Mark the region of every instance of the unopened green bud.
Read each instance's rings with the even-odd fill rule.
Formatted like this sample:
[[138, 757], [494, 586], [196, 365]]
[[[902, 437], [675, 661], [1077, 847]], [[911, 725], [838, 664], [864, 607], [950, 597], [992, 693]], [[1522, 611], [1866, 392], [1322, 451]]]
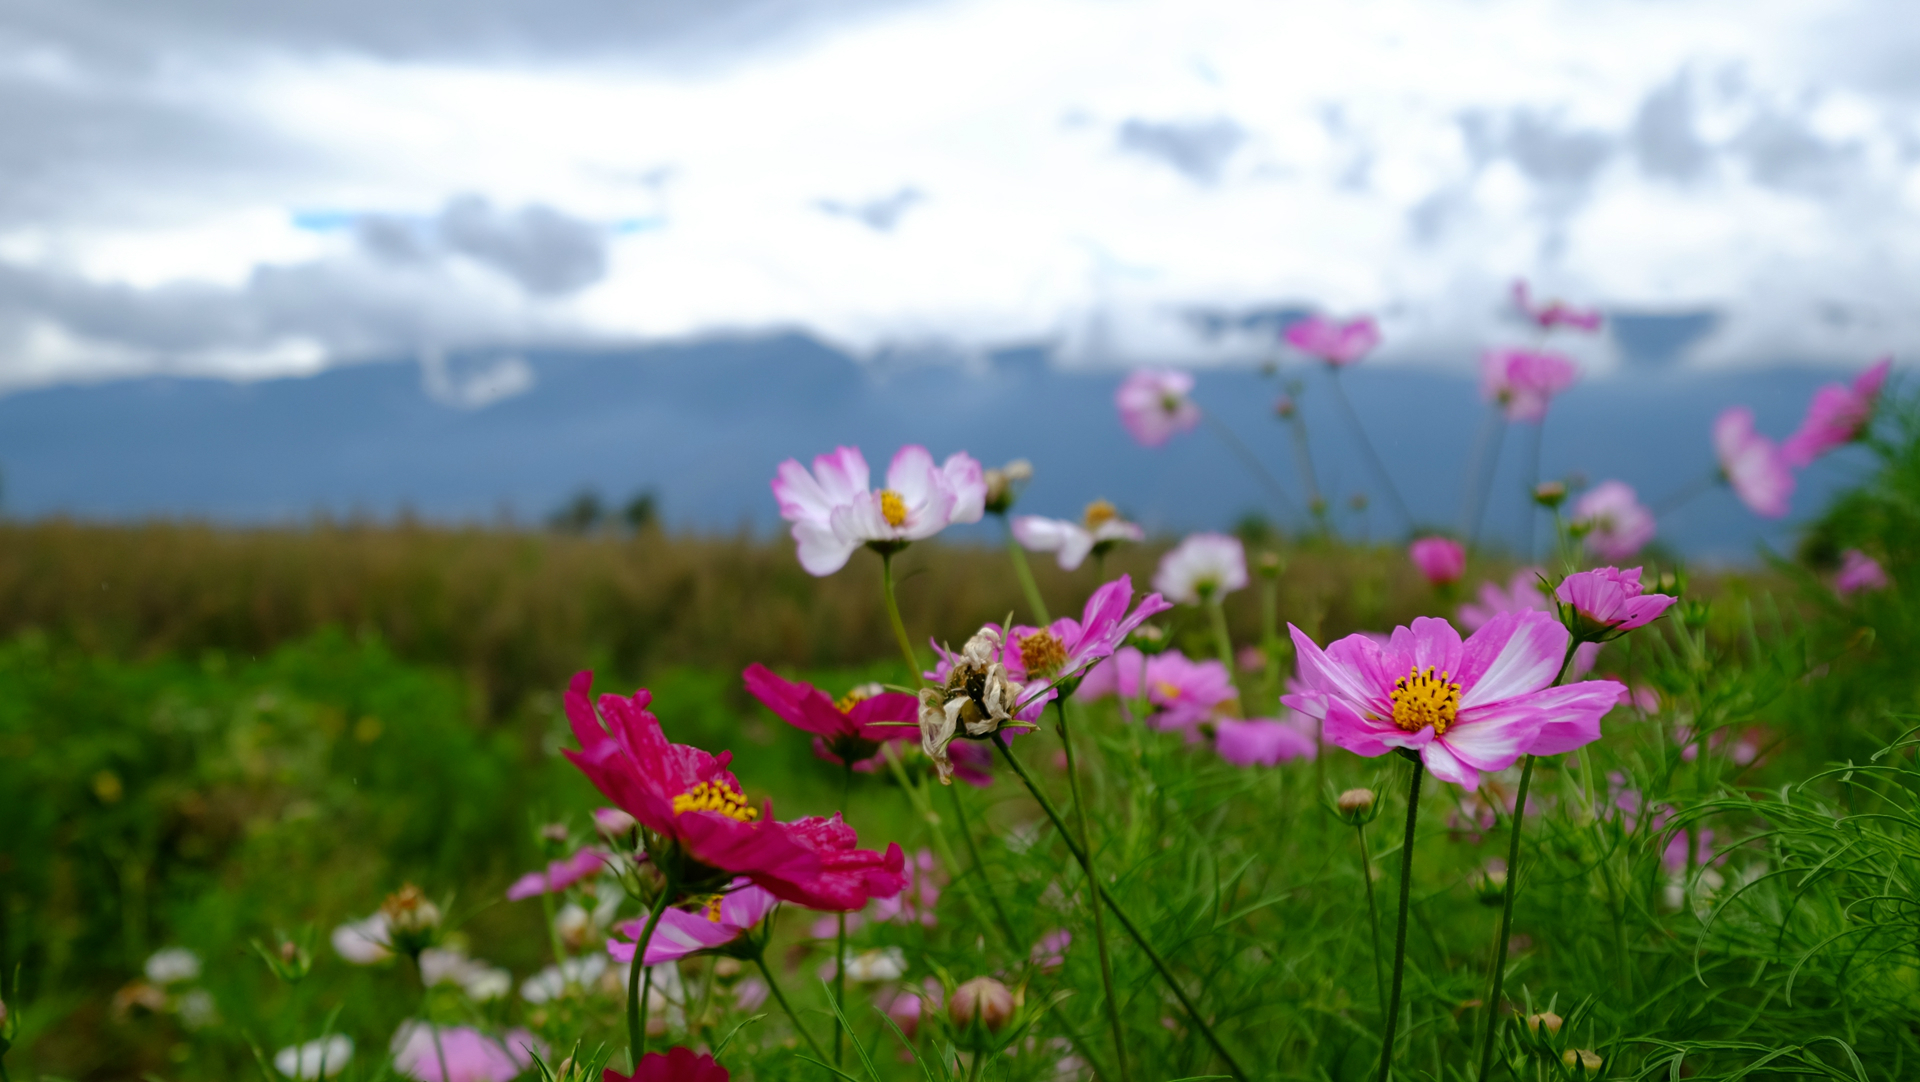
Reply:
[[1549, 509], [1558, 508], [1566, 499], [1568, 493], [1567, 484], [1559, 481], [1550, 481], [1537, 484], [1533, 491], [1533, 499], [1539, 506]]
[[1597, 1075], [1603, 1064], [1603, 1058], [1590, 1050], [1574, 1050], [1570, 1049], [1562, 1055], [1562, 1064], [1569, 1068], [1579, 1068], [1589, 1076]]
[[1340, 793], [1335, 800], [1335, 808], [1338, 816], [1351, 825], [1360, 825], [1370, 821], [1373, 817], [1377, 802], [1376, 794], [1369, 788], [1354, 788]]
[[1564, 1024], [1564, 1020], [1550, 1010], [1529, 1016], [1526, 1021], [1529, 1032], [1538, 1034], [1544, 1028], [1549, 1036], [1558, 1035]]

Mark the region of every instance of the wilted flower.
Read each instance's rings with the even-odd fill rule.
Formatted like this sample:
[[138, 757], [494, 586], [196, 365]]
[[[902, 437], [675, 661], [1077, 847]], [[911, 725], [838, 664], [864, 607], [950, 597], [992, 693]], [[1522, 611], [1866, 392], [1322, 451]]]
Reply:
[[1881, 359], [1856, 378], [1850, 387], [1837, 384], [1824, 385], [1816, 391], [1801, 426], [1781, 444], [1781, 454], [1788, 465], [1803, 468], [1825, 453], [1860, 438], [1871, 421], [1879, 396], [1890, 371], [1891, 357]]
[[[1288, 627], [1297, 650], [1300, 690], [1281, 698], [1284, 704], [1323, 721], [1325, 740], [1364, 756], [1378, 756], [1400, 747], [1416, 751], [1435, 778], [1474, 789], [1482, 772], [1507, 769], [1522, 753], [1555, 754], [1599, 737], [1599, 718], [1615, 705], [1625, 687], [1613, 681], [1589, 681], [1553, 687], [1568, 640], [1568, 630], [1543, 613], [1499, 615], [1465, 641], [1446, 620], [1418, 617], [1410, 627], [1397, 627], [1385, 647], [1364, 635], [1351, 635], [1322, 650], [1298, 628]], [[1540, 745], [1542, 734], [1551, 731], [1557, 735], [1552, 751]]]
[[1550, 330], [1562, 326], [1591, 333], [1600, 330], [1603, 316], [1597, 309], [1578, 309], [1557, 300], [1538, 303], [1531, 298], [1528, 284], [1523, 278], [1513, 282], [1512, 293], [1514, 306], [1523, 316], [1543, 330]]
[[1003, 659], [1004, 640], [999, 629], [988, 625], [974, 635], [957, 655], [950, 655], [950, 668], [941, 687], [921, 689], [919, 717], [922, 748], [934, 764], [942, 783], [950, 784], [953, 769], [947, 746], [960, 734], [981, 739], [998, 731], [1003, 725], [1016, 720], [1015, 713], [1020, 708], [1021, 686], [1010, 677]]
[[363, 920], [347, 923], [336, 927], [331, 934], [331, 941], [335, 950], [345, 960], [354, 965], [374, 965], [392, 958], [386, 913], [378, 911]]
[[1144, 531], [1137, 525], [1123, 520], [1114, 505], [1104, 500], [1097, 500], [1087, 506], [1082, 522], [1033, 516], [1021, 516], [1012, 521], [1011, 528], [1016, 540], [1026, 549], [1037, 552], [1056, 552], [1060, 568], [1067, 570], [1077, 569], [1089, 554], [1103, 553], [1122, 541], [1138, 542], [1144, 539]]
[[686, 1047], [676, 1046], [665, 1053], [651, 1052], [645, 1054], [633, 1074], [625, 1075], [608, 1067], [604, 1072], [604, 1082], [729, 1082], [729, 1071], [717, 1064], [711, 1054], [697, 1054]]
[[1237, 766], [1270, 766], [1297, 758], [1312, 759], [1318, 749], [1310, 730], [1303, 730], [1302, 720], [1311, 725], [1313, 720], [1288, 710], [1289, 720], [1220, 718], [1213, 722], [1215, 751], [1226, 761]]
[[336, 1034], [325, 1038], [282, 1049], [275, 1056], [273, 1062], [276, 1070], [285, 1077], [302, 1082], [335, 1076], [351, 1061], [354, 1049], [353, 1041], [348, 1036]]
[[1554, 396], [1570, 387], [1579, 379], [1579, 369], [1571, 360], [1551, 352], [1512, 348], [1487, 351], [1482, 360], [1482, 394], [1485, 399], [1500, 406], [1509, 421], [1539, 422], [1543, 419]]
[[1130, 374], [1116, 392], [1115, 401], [1123, 425], [1138, 443], [1148, 447], [1161, 447], [1175, 435], [1191, 430], [1201, 419], [1201, 409], [1189, 398], [1195, 381], [1190, 373], [1172, 369], [1139, 369]]
[[949, 1016], [956, 1027], [967, 1030], [977, 1023], [991, 1033], [998, 1033], [1010, 1021], [1018, 1004], [1014, 993], [998, 980], [990, 977], [976, 977], [961, 984], [953, 991], [949, 1004]]
[[1437, 587], [1455, 582], [1464, 574], [1467, 556], [1464, 547], [1457, 541], [1443, 537], [1424, 537], [1411, 542], [1408, 551], [1409, 559], [1429, 583]]
[[1358, 361], [1379, 344], [1380, 338], [1377, 326], [1371, 317], [1360, 317], [1344, 322], [1316, 315], [1296, 322], [1287, 327], [1283, 337], [1289, 345], [1334, 367], [1342, 367]]
[[869, 491], [869, 467], [857, 448], [842, 447], [815, 459], [812, 474], [794, 458], [781, 463], [772, 486], [783, 519], [793, 524], [791, 531], [802, 567], [815, 576], [824, 576], [839, 570], [862, 544], [896, 547], [935, 535], [953, 523], [977, 522], [984, 513], [986, 489], [980, 464], [965, 453], [955, 453], [937, 468], [927, 448], [910, 444], [897, 452], [889, 466], [886, 488]]
[[510, 885], [506, 893], [507, 901], [518, 901], [549, 893], [560, 893], [581, 880], [595, 875], [606, 865], [606, 853], [590, 847], [581, 850], [569, 857], [551, 862], [544, 872], [537, 871], [528, 873]]
[[814, 750], [817, 757], [865, 772], [873, 771], [882, 743], [912, 738], [912, 728], [885, 726], [880, 722], [912, 722], [917, 714], [914, 695], [886, 691], [875, 683], [856, 688], [836, 701], [812, 685], [783, 679], [757, 662], [743, 672], [746, 689], [779, 717], [799, 729], [815, 735]]
[[984, 507], [987, 512], [1003, 515], [1009, 510], [1017, 497], [1019, 488], [1032, 478], [1033, 470], [1031, 463], [1024, 459], [1015, 459], [998, 468], [989, 468], [984, 471], [983, 480], [985, 486]]
[[380, 908], [386, 922], [389, 945], [395, 952], [412, 957], [438, 941], [442, 919], [440, 911], [414, 884], [407, 883], [398, 891], [388, 896]]
[[649, 857], [682, 889], [695, 891], [744, 876], [781, 898], [815, 909], [851, 911], [861, 908], [873, 897], [895, 894], [904, 884], [902, 850], [892, 843], [884, 854], [857, 848], [857, 835], [837, 815], [779, 822], [750, 805], [729, 768], [730, 752], [715, 756], [701, 749], [667, 742], [657, 718], [647, 709], [652, 697], [644, 688], [631, 697], [601, 695], [598, 712], [590, 698], [591, 672], [576, 674], [565, 697], [565, 709], [582, 750], [563, 753], [614, 803], [633, 815], [658, 844], [649, 843]]
[[1248, 580], [1243, 543], [1238, 538], [1223, 534], [1202, 532], [1190, 535], [1161, 558], [1153, 583], [1154, 588], [1170, 601], [1182, 604], [1197, 604], [1216, 600], [1247, 585]]
[[[645, 965], [653, 966], [723, 947], [735, 941], [760, 923], [778, 903], [778, 898], [743, 878], [736, 879], [725, 895], [696, 900], [693, 908], [669, 908], [663, 912], [647, 948]], [[605, 946], [611, 958], [622, 963], [632, 963], [636, 942], [644, 930], [644, 920], [632, 920], [619, 925], [617, 930], [633, 943], [610, 938]]]
[[[545, 1052], [545, 1045], [524, 1029], [513, 1029], [496, 1039], [469, 1027], [438, 1027], [437, 1038], [433, 1025], [410, 1020], [399, 1026], [392, 1043], [394, 1069], [402, 1075], [424, 1082], [510, 1082], [533, 1064], [529, 1050]], [[443, 1056], [447, 1068], [444, 1078], [440, 1070]]]
[[1557, 589], [1556, 596], [1569, 612], [1572, 630], [1584, 642], [1602, 641], [1646, 625], [1661, 616], [1677, 599], [1668, 595], [1643, 593], [1640, 567], [1625, 571], [1610, 566], [1568, 575]]
[[1885, 589], [1889, 584], [1889, 578], [1879, 563], [1859, 549], [1848, 549], [1842, 553], [1842, 565], [1834, 580], [1834, 590], [1843, 596], [1858, 592]]
[[1714, 423], [1712, 435], [1722, 477], [1751, 510], [1764, 517], [1779, 518], [1787, 513], [1795, 482], [1787, 459], [1772, 441], [1754, 430], [1752, 412], [1745, 407], [1735, 406], [1723, 411]]
[[162, 949], [149, 957], [143, 966], [147, 979], [157, 985], [163, 986], [197, 979], [201, 973], [201, 961], [192, 951], [182, 947]]
[[1585, 530], [1584, 542], [1590, 551], [1603, 560], [1620, 561], [1631, 559], [1655, 536], [1656, 524], [1652, 512], [1640, 504], [1632, 487], [1618, 480], [1608, 480], [1596, 486], [1577, 501], [1573, 509], [1572, 522]]

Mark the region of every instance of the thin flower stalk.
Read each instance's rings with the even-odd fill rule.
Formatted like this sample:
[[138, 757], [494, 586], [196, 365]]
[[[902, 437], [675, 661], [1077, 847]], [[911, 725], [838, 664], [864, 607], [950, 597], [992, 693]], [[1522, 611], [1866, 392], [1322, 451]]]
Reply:
[[1237, 681], [1232, 681], [1235, 665], [1232, 643], [1220, 595], [1216, 593], [1207, 599], [1206, 606], [1220, 662], [1224, 665], [1235, 690], [1233, 702], [1235, 713], [1245, 716]]
[[[1131, 1074], [1125, 1047], [1124, 1033], [1112, 976], [1103, 911], [1096, 895], [1089, 898], [1094, 921], [1097, 953], [1106, 1001], [1106, 1010], [1112, 1031], [1120, 1082], [1130, 1082]], [[1067, 774], [1080, 836], [1080, 863], [1090, 885], [1099, 883], [1092, 861], [1093, 847], [1079, 784], [1066, 707], [1064, 699], [1055, 699], [1058, 733], [1066, 759]]]
[[1362, 858], [1362, 869], [1366, 890], [1371, 931], [1373, 963], [1376, 980], [1376, 992], [1384, 1018], [1386, 1008], [1386, 986], [1383, 968], [1378, 913], [1373, 878], [1373, 867], [1369, 848], [1365, 834], [1365, 821], [1355, 821], [1355, 826], [1358, 844]]
[[816, 1059], [824, 1063], [826, 1056], [809, 1030], [805, 1027], [785, 996], [777, 981], [764, 960], [763, 954], [757, 954], [754, 958], [770, 991], [796, 1030], [805, 1041]]
[[881, 550], [884, 601], [891, 627], [908, 668], [909, 678], [916, 678], [922, 670], [907, 632], [899, 610], [891, 568], [892, 552]]
[[627, 1014], [631, 1062], [636, 1068], [645, 1052], [646, 1036], [646, 1019], [650, 1004], [650, 972], [646, 973], [648, 989], [642, 990], [643, 971], [647, 970], [645, 959], [647, 948], [672, 895], [671, 884], [666, 884], [650, 907], [648, 919], [637, 941], [629, 972]]
[[[1173, 993], [1190, 1020], [1239, 1082], [1247, 1082], [1248, 1076], [1212, 1029], [1159, 953], [1103, 884], [1094, 879], [1094, 888], [1129, 936], [1148, 958], [1163, 982]], [[1055, 806], [1011, 751], [1000, 733], [994, 733], [991, 738], [1006, 760], [1027, 787], [1077, 860], [1082, 858], [1078, 845]]]
[[1426, 765], [1419, 757], [1409, 755], [1413, 765], [1409, 784], [1408, 807], [1400, 873], [1399, 898], [1392, 976], [1384, 1024], [1378, 1082], [1387, 1082], [1391, 1068], [1403, 987], [1404, 961], [1409, 915], [1412, 867], [1421, 784]]
[[1043, 626], [1051, 623], [1051, 619], [1023, 549], [1014, 535], [1008, 532], [1007, 545], [1017, 580], [1038, 623]]
[[1414, 521], [1407, 506], [1399, 493], [1344, 390], [1337, 367], [1328, 370], [1328, 380], [1351, 429], [1376, 480], [1387, 494], [1401, 520], [1403, 527], [1411, 529]]

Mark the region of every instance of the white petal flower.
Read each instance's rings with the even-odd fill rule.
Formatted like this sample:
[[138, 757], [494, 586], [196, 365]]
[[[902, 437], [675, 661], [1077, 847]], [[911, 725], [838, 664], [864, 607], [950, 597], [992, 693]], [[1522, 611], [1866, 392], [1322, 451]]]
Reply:
[[1243, 545], [1238, 538], [1216, 533], [1192, 534], [1162, 558], [1153, 582], [1155, 590], [1168, 599], [1181, 604], [1198, 604], [1205, 600], [1216, 599], [1247, 585], [1248, 579]]
[[809, 573], [823, 577], [840, 569], [860, 545], [877, 542], [907, 542], [931, 537], [953, 523], [977, 522], [985, 512], [986, 486], [981, 465], [965, 453], [956, 453], [938, 466], [924, 446], [903, 446], [890, 463], [884, 489], [869, 490], [870, 469], [858, 449], [843, 447], [815, 459], [812, 473], [792, 458], [780, 465], [772, 487], [783, 518], [791, 523], [800, 563]]
[[341, 1072], [352, 1059], [354, 1044], [349, 1037], [336, 1034], [323, 1039], [280, 1050], [274, 1057], [274, 1066], [281, 1075], [299, 1082], [331, 1077]]
[[201, 961], [190, 949], [174, 947], [157, 951], [145, 961], [144, 970], [147, 979], [153, 983], [162, 986], [197, 979], [201, 973]]
[[331, 941], [336, 951], [344, 960], [356, 965], [371, 965], [383, 962], [392, 957], [387, 918], [384, 912], [377, 912], [359, 922], [351, 922], [336, 927], [331, 934]]

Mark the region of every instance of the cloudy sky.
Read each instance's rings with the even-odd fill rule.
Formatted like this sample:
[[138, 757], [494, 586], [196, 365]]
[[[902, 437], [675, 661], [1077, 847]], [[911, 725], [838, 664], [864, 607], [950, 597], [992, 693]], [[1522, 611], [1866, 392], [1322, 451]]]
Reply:
[[[1381, 314], [1392, 360], [1467, 366], [1480, 345], [1515, 332], [1501, 308], [1511, 278], [1622, 313], [1713, 312], [1715, 329], [1688, 357], [1697, 366], [1814, 362], [1847, 365], [1920, 344], [1920, 25], [1905, 2], [1372, 0], [1319, 4], [1234, 0], [653, 0], [408, 0], [8, 0], [0, 9], [0, 388], [158, 371], [260, 376], [478, 347], [623, 343], [800, 328], [861, 354], [950, 354], [1040, 342], [1067, 364], [1242, 358], [1264, 349], [1261, 313], [1308, 306]], [[1600, 370], [1616, 361], [1602, 343], [1587, 360]]]

